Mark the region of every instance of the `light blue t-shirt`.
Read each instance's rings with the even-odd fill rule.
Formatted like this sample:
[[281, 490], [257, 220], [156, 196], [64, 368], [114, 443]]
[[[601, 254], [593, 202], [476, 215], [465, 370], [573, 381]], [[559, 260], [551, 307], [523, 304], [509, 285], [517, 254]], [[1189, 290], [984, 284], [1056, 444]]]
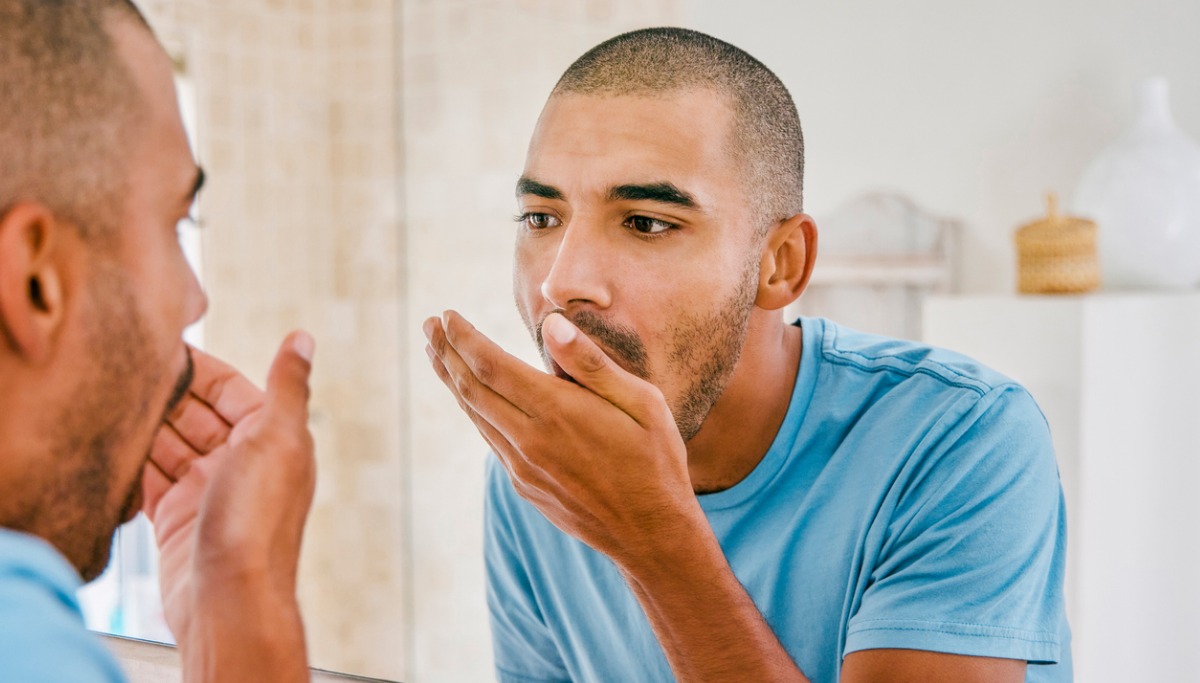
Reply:
[[[843, 657], [860, 649], [897, 648], [1027, 660], [1027, 682], [1072, 681], [1069, 631], [1062, 601], [1067, 525], [1060, 481], [1046, 421], [1030, 395], [1012, 381], [958, 354], [852, 331], [825, 320], [803, 318], [803, 352], [793, 395], [781, 429], [760, 464], [737, 486], [698, 498], [733, 570], [789, 654], [814, 683], [837, 682]], [[504, 683], [561, 682], [650, 682], [675, 680], [639, 603], [609, 559], [559, 530], [514, 491], [506, 471], [489, 456], [485, 507], [485, 561], [497, 677]]]
[[0, 680], [24, 683], [124, 683], [125, 679], [114, 659], [95, 635], [86, 630], [76, 595], [81, 582], [77, 573], [55, 549], [37, 537], [0, 528]]

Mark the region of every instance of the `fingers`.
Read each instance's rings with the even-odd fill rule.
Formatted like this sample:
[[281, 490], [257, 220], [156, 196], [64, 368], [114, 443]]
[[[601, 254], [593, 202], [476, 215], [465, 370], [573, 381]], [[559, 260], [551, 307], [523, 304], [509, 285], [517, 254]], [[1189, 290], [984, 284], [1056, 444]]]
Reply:
[[156, 520], [159, 504], [163, 497], [171, 488], [174, 482], [163, 473], [152, 460], [145, 465], [142, 478], [143, 500], [142, 510], [153, 524]]
[[308, 418], [308, 403], [310, 394], [309, 381], [315, 349], [315, 341], [307, 332], [297, 331], [290, 334], [284, 341], [276, 355], [268, 374], [267, 387], [267, 401], [268, 409], [271, 413], [282, 416], [296, 424], [307, 426]]
[[[529, 415], [480, 378], [460, 353], [438, 318], [429, 318], [423, 328], [430, 342], [427, 350], [440, 378], [457, 399], [464, 412], [477, 415], [508, 437], [528, 420]], [[451, 314], [449, 318], [454, 319], [455, 341], [476, 354], [476, 367], [481, 349], [489, 345], [494, 348], [486, 363], [484, 373], [492, 383], [510, 386], [522, 380], [507, 381], [501, 377], [510, 374], [512, 363], [507, 363], [508, 359], [534, 373], [544, 381], [548, 379], [544, 373], [540, 373], [502, 351], [458, 316]], [[504, 360], [502, 370], [495, 362]]]
[[233, 424], [262, 405], [262, 392], [234, 369], [218, 359], [193, 348], [191, 352], [194, 364], [195, 376], [188, 393], [166, 418], [166, 423], [156, 435], [150, 459], [169, 480], [176, 481], [184, 476], [194, 458], [209, 454], [228, 440]]
[[439, 378], [450, 390], [460, 408], [475, 425], [481, 436], [496, 452], [509, 445], [508, 440], [489, 423], [481, 417], [472, 408], [458, 393], [455, 388], [455, 382], [444, 363], [428, 345], [426, 351], [435, 372]]
[[592, 340], [561, 314], [553, 313], [545, 318], [542, 329], [544, 342], [552, 358], [568, 374], [580, 384], [599, 396], [607, 400], [644, 426], [651, 420], [661, 417], [661, 409], [665, 404], [656, 387], [623, 369], [614, 361]]
[[[196, 459], [211, 453], [228, 442], [232, 426], [263, 405], [264, 394], [232, 367], [210, 355], [192, 349], [195, 377], [189, 395], [174, 409], [156, 435], [144, 476], [149, 484], [144, 490], [146, 501], [144, 508], [148, 514], [157, 506], [157, 501], [172, 485], [185, 477]], [[286, 339], [271, 369], [268, 383], [277, 412], [303, 425], [307, 423], [308, 378], [314, 343], [307, 333], [295, 333]]]
[[477, 413], [454, 392], [453, 380], [442, 361], [428, 346], [427, 352], [435, 372], [438, 376], [453, 392], [460, 407], [472, 422], [481, 436], [496, 455], [515, 483], [532, 491], [541, 491], [540, 477], [535, 477], [535, 472], [531, 463], [520, 452], [504, 434]]
[[213, 409], [214, 408], [190, 393], [176, 407], [167, 418], [166, 423], [198, 454], [207, 454], [226, 441], [231, 429], [230, 424]]
[[431, 341], [438, 352], [436, 333], [440, 330], [453, 350], [480, 383], [487, 386], [528, 415], [535, 415], [541, 407], [547, 378], [546, 373], [532, 367], [508, 353], [485, 335], [481, 333], [464, 318], [454, 311], [447, 311], [439, 325], [434, 325]]
[[[190, 391], [192, 396], [206, 404], [228, 424], [235, 424], [262, 405], [264, 396], [263, 392], [235, 369], [216, 358], [192, 347], [192, 355], [194, 366], [194, 378]], [[182, 403], [174, 412], [178, 413], [183, 407]]]
[[186, 441], [170, 425], [163, 425], [155, 436], [150, 460], [162, 474], [173, 481], [177, 481], [183, 477], [191, 466], [192, 461], [203, 454], [196, 450]]

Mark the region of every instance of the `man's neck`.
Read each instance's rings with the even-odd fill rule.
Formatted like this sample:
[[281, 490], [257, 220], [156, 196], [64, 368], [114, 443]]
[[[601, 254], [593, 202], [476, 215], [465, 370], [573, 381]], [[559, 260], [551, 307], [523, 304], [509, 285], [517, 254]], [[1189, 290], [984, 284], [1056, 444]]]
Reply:
[[802, 336], [799, 327], [782, 323], [778, 313], [755, 309], [751, 316], [744, 347], [733, 375], [696, 436], [687, 444], [689, 468], [694, 490], [698, 493], [710, 493], [730, 488], [748, 476], [763, 458], [773, 442], [785, 418], [794, 388], [802, 350]]

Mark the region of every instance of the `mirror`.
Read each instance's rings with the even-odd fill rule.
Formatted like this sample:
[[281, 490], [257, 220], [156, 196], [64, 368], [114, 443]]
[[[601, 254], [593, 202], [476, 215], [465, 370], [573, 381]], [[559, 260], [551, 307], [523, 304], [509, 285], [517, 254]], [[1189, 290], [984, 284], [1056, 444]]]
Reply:
[[[1011, 292], [1010, 229], [1036, 213], [1046, 187], [1070, 191], [1088, 160], [1123, 128], [1135, 79], [1146, 71], [1163, 73], [1176, 84], [1182, 127], [1200, 132], [1200, 86], [1191, 66], [1200, 56], [1187, 28], [1200, 21], [1197, 9], [1128, 0], [1092, 7], [1027, 0], [983, 6], [926, 2], [902, 5], [881, 0], [816, 6], [772, 0], [516, 0], [457, 3], [410, 0], [203, 2], [199, 0], [144, 0], [140, 4], [177, 62], [195, 118], [196, 150], [210, 177], [199, 207], [204, 223], [196, 249], [211, 302], [203, 333], [203, 346], [261, 381], [276, 343], [290, 328], [305, 327], [318, 338], [312, 427], [317, 441], [320, 481], [308, 529], [300, 585], [313, 666], [392, 680], [475, 681], [492, 678], [480, 551], [484, 444], [426, 365], [420, 321], [453, 306], [505, 347], [538, 362], [510, 297], [513, 189], [540, 106], [562, 70], [586, 49], [624, 29], [678, 23], [714, 33], [758, 56], [792, 88], [808, 137], [807, 204], [817, 219], [873, 189], [896, 189], [932, 212], [963, 221], [959, 274], [967, 292]], [[152, 566], [145, 528], [124, 534], [118, 555], [141, 583], [125, 582], [128, 595], [145, 595]], [[116, 618], [93, 621], [98, 627], [132, 628], [129, 614]]]

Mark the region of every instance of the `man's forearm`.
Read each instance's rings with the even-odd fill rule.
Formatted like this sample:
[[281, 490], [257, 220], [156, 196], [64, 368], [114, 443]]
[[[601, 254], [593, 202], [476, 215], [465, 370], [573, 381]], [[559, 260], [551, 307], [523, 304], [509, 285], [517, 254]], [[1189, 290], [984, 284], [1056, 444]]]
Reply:
[[765, 683], [809, 683], [807, 679], [786, 651], [732, 571], [716, 539], [704, 520], [696, 520], [689, 532], [675, 534], [652, 555], [618, 562], [627, 581], [646, 614], [678, 680], [687, 683], [706, 683], [755, 681]]

